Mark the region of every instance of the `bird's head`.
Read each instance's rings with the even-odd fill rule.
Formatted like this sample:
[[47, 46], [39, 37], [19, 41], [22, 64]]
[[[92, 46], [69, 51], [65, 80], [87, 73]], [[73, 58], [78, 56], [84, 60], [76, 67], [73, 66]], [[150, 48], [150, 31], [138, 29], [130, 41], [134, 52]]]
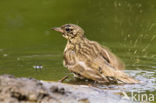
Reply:
[[54, 30], [62, 33], [62, 36], [69, 40], [72, 39], [76, 38], [77, 37], [82, 37], [84, 35], [84, 31], [80, 26], [73, 24], [67, 24], [63, 25], [60, 27], [51, 28]]

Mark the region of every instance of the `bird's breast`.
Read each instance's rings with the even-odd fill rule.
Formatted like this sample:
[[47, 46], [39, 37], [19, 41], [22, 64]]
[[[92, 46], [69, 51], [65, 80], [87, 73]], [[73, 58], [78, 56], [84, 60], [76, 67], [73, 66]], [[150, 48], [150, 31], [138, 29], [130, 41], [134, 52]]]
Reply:
[[75, 51], [71, 48], [66, 48], [64, 52], [64, 58], [63, 63], [65, 67], [68, 67], [74, 65], [76, 61], [75, 58]]

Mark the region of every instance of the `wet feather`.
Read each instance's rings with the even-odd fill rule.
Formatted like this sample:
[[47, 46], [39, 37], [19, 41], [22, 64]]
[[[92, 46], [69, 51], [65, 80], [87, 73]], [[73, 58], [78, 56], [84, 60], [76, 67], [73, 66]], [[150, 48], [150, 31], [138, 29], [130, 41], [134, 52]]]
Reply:
[[[109, 82], [110, 84], [113, 80], [114, 81], [118, 83], [120, 82], [123, 83], [138, 83], [138, 81], [130, 77], [121, 70], [124, 69], [125, 66], [123, 62], [114, 54], [106, 47], [102, 46], [98, 43], [97, 42], [88, 40], [84, 35], [84, 30], [80, 27], [76, 25], [72, 24], [67, 24], [60, 27], [60, 28], [63, 35], [67, 40], [67, 43], [64, 52], [64, 66], [66, 67], [72, 72], [79, 78], [85, 78], [90, 79], [96, 81], [100, 83], [104, 83]], [[68, 31], [72, 31], [72, 33], [70, 32]], [[73, 30], [68, 30], [71, 29]]]

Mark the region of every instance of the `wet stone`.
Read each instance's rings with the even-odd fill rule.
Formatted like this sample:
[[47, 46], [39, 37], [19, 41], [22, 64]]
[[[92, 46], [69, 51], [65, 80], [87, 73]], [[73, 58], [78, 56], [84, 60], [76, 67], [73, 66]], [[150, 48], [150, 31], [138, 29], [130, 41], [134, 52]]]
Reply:
[[93, 87], [81, 85], [76, 85], [66, 84], [58, 82], [51, 82], [41, 81], [33, 79], [25, 78], [17, 78], [13, 76], [9, 75], [1, 75], [0, 78], [0, 103], [115, 103], [120, 101], [120, 103], [131, 103], [131, 101], [123, 99], [122, 98], [120, 95], [116, 95], [107, 91], [106, 91]]

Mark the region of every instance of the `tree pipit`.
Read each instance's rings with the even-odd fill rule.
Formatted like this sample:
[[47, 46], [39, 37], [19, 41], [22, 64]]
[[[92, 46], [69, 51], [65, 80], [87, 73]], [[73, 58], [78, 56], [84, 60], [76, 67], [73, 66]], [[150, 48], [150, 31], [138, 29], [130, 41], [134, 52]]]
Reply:
[[102, 46], [98, 43], [94, 41], [88, 40], [84, 35], [84, 31], [80, 26], [73, 24], [66, 24], [59, 27], [53, 28], [53, 30], [60, 32], [61, 32], [63, 37], [67, 39], [67, 43], [64, 52], [64, 66], [68, 68], [69, 71], [73, 73], [75, 77], [83, 79], [90, 79], [97, 82], [102, 83], [138, 83], [138, 81], [130, 77], [121, 70], [122, 69], [124, 69], [124, 63], [114, 54], [106, 47]]

